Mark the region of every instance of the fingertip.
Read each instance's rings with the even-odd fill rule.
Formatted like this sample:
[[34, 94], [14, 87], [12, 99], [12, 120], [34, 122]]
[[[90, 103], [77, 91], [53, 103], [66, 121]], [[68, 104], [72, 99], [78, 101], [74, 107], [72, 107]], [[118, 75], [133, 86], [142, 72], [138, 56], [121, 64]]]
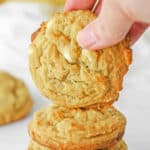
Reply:
[[87, 27], [78, 33], [77, 40], [80, 46], [85, 49], [90, 50], [99, 50], [110, 47], [118, 43], [124, 39], [124, 37], [122, 37], [118, 39], [114, 40], [115, 39], [108, 39], [102, 35], [104, 34], [102, 32], [100, 37], [100, 35], [96, 35], [96, 33], [92, 30], [90, 29], [93, 29], [89, 27], [91, 26], [87, 26]]
[[77, 36], [77, 40], [79, 44], [82, 48], [88, 48], [93, 45], [96, 44], [97, 39], [96, 38], [93, 31], [93, 23], [92, 23], [88, 25], [84, 28], [84, 29], [79, 32]]
[[77, 41], [79, 45], [80, 46], [85, 49], [89, 46], [85, 45], [87, 44], [84, 34], [84, 33], [81, 32], [83, 31], [80, 31], [77, 36]]

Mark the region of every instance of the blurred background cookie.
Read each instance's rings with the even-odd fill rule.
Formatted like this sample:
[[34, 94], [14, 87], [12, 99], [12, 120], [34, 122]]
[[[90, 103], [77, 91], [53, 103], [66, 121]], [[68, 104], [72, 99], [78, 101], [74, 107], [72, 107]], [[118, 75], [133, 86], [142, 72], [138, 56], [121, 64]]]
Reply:
[[63, 5], [64, 4], [66, 0], [20, 0], [22, 1], [18, 0], [0, 0], [0, 3], [7, 2], [36, 2], [41, 3], [39, 2], [44, 3], [46, 3], [56, 5]]
[[32, 4], [32, 3], [35, 4], [40, 4], [39, 7], [39, 11], [41, 11], [44, 16], [49, 18], [52, 14], [56, 12], [64, 10], [63, 9], [63, 7], [66, 1], [67, 0], [20, 0], [22, 1], [18, 0], [0, 0], [0, 4], [3, 4], [5, 1], [5, 3], [12, 2], [16, 3], [17, 2], [27, 4], [28, 2]]
[[0, 3], [2, 3], [6, 1], [7, 0], [0, 0]]
[[129, 41], [125, 40], [118, 44], [112, 47], [97, 51], [89, 51], [81, 48], [78, 44], [77, 40], [77, 36], [78, 32], [94, 19], [95, 19], [95, 15], [89, 11], [72, 11], [74, 12], [60, 13], [56, 13], [47, 23], [43, 23], [40, 29], [32, 35], [32, 43], [30, 47], [30, 69], [33, 79], [43, 95], [52, 100], [59, 105], [70, 107], [84, 107], [97, 104], [101, 105], [113, 103], [117, 98], [118, 100], [119, 92], [122, 88], [122, 84], [123, 78], [126, 73], [131, 62], [132, 58], [131, 50], [129, 48]]
[[98, 149], [110, 146], [117, 143], [122, 137], [124, 133], [126, 123], [126, 119], [121, 113], [111, 106], [109, 107], [98, 110], [96, 109], [69, 109], [64, 107], [54, 106], [50, 106], [35, 113], [33, 120], [29, 126], [29, 131], [31, 138], [41, 144], [53, 149], [69, 150], [76, 149], [85, 150], [89, 150]]
[[0, 71], [0, 125], [2, 125], [21, 119], [29, 114], [28, 113], [31, 111], [31, 110], [33, 103], [29, 93], [24, 83], [20, 80], [5, 72]]
[[[116, 144], [115, 145], [110, 147], [111, 148], [98, 149], [101, 150], [127, 150], [127, 147], [124, 141], [122, 140], [120, 141]], [[28, 150], [52, 150], [52, 149], [45, 147], [32, 140], [29, 145]]]

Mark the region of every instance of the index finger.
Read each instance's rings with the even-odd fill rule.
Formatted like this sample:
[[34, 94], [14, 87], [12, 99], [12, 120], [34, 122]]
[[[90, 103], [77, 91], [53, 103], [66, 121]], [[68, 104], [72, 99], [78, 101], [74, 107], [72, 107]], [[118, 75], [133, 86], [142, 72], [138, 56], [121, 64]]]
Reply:
[[93, 7], [96, 1], [97, 0], [67, 0], [67, 2], [66, 2], [64, 10], [66, 11], [77, 10], [81, 9], [84, 10], [91, 10]]

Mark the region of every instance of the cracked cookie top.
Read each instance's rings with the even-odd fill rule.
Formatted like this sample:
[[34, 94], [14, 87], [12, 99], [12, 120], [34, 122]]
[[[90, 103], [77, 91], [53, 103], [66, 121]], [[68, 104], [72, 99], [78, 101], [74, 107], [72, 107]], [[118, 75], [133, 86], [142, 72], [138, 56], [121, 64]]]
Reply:
[[126, 39], [114, 46], [96, 51], [88, 50], [84, 49], [80, 47], [77, 41], [77, 35], [79, 31], [83, 29], [86, 25], [96, 18], [94, 14], [89, 11], [84, 11], [81, 10], [77, 11], [67, 12], [61, 13], [57, 13], [47, 22], [42, 24], [40, 29], [32, 35], [32, 43], [30, 47], [30, 53], [29, 58], [30, 69], [33, 79], [43, 95], [52, 100], [59, 105], [70, 107], [85, 107], [93, 105], [101, 105], [109, 103], [113, 103], [118, 98], [119, 92], [122, 88], [123, 77], [126, 73], [131, 62], [132, 58], [131, 50], [129, 48], [129, 41], [130, 40]]

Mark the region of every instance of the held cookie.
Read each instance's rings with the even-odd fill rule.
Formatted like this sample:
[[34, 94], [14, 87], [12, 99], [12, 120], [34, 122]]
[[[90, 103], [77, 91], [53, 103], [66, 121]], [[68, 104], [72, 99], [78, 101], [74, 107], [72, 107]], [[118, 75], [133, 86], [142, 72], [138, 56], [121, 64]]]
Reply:
[[[100, 149], [98, 150], [127, 150], [127, 146], [123, 140], [120, 141], [116, 144], [115, 145], [108, 148]], [[52, 150], [52, 149], [45, 147], [41, 145], [36, 142], [35, 142], [32, 140], [29, 145], [28, 150]]]
[[71, 109], [63, 107], [52, 106], [41, 110], [35, 113], [34, 118], [29, 127], [29, 132], [32, 139], [43, 145], [52, 149], [61, 150], [93, 150], [108, 147], [112, 145], [117, 143], [122, 137], [124, 133], [126, 122], [126, 120], [124, 116], [114, 108], [110, 106], [111, 107], [104, 108], [100, 110], [91, 108], [83, 109]]
[[78, 32], [82, 29], [96, 17], [96, 16], [89, 11], [75, 11], [71, 12], [58, 13], [56, 14], [46, 23], [43, 23], [40, 29], [32, 35], [32, 43], [30, 47], [30, 54], [29, 59], [30, 69], [33, 79], [43, 95], [52, 100], [59, 105], [72, 108], [85, 107], [98, 104], [101, 105], [110, 104], [117, 100], [119, 95], [119, 92], [122, 88], [123, 77], [126, 73], [131, 62], [131, 51], [129, 48], [129, 40], [125, 40], [116, 45], [109, 48], [104, 49], [97, 51], [87, 50], [83, 49], [78, 45], [77, 40], [76, 41]]
[[1, 72], [0, 70], [0, 125], [6, 124], [20, 119], [26, 116], [30, 111], [32, 107], [33, 103], [30, 96], [28, 91], [25, 85], [21, 80], [17, 79], [9, 74], [5, 72]]

